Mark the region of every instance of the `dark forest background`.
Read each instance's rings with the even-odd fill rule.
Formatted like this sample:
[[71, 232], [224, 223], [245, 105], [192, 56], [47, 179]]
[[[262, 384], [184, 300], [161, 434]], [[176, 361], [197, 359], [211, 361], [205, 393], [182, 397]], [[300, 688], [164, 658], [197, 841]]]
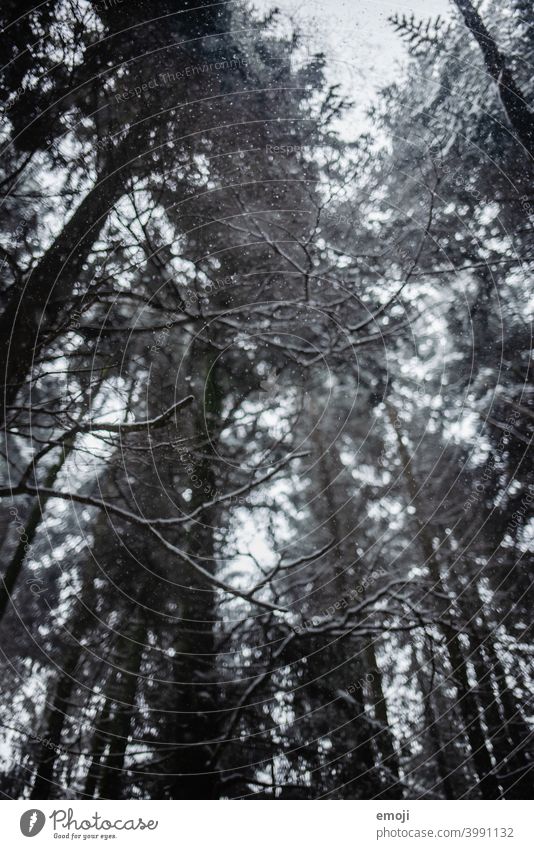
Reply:
[[2, 381], [0, 790], [4, 798], [237, 798], [296, 799], [530, 798], [532, 789], [532, 540], [534, 396], [532, 349], [534, 26], [530, 0], [452, 2], [448, 19], [421, 20], [400, 13], [389, 22], [406, 45], [407, 69], [374, 98], [361, 135], [348, 141], [342, 127], [352, 105], [333, 80], [327, 63], [276, 10], [264, 16], [245, 4], [173, 0], [49, 0], [42, 4], [3, 0], [0, 87], [3, 104], [0, 169], [0, 357]]

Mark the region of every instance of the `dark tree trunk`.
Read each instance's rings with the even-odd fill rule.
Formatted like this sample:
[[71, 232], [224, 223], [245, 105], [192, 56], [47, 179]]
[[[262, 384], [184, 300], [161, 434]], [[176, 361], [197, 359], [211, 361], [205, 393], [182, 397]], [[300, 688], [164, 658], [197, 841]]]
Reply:
[[456, 796], [452, 782], [451, 771], [448, 766], [437, 717], [434, 708], [432, 698], [432, 693], [428, 691], [421, 670], [418, 670], [418, 683], [422, 694], [424, 707], [424, 713], [426, 726], [425, 730], [428, 736], [432, 749], [431, 755], [436, 765], [439, 781], [438, 788], [442, 796], [446, 799], [454, 799]]
[[[173, 762], [172, 799], [216, 799], [219, 795], [218, 767], [212, 763], [211, 756], [221, 729], [217, 709], [221, 707], [219, 690], [215, 683], [217, 679], [213, 625], [217, 617], [215, 592], [211, 586], [199, 586], [197, 577], [191, 576], [190, 588], [184, 589], [180, 604], [184, 626], [180, 638], [179, 650], [181, 657], [176, 666], [176, 673], [180, 680], [176, 685], [179, 696], [175, 718], [175, 738], [179, 743]], [[197, 432], [201, 433], [205, 426], [209, 430], [211, 447], [207, 449], [205, 458], [196, 464], [195, 474], [202, 484], [198, 489], [193, 486], [192, 509], [199, 507], [207, 497], [203, 490], [216, 491], [213, 446], [217, 443], [222, 406], [222, 400], [213, 353], [202, 346], [194, 346], [192, 357], [197, 361], [197, 373], [204, 377], [204, 411], [196, 423]], [[202, 513], [190, 534], [189, 549], [193, 556], [201, 557], [205, 568], [215, 569], [214, 529], [217, 519], [217, 510], [208, 509]], [[206, 686], [192, 686], [185, 682], [206, 681]]]
[[522, 711], [508, 684], [505, 671], [492, 642], [491, 633], [483, 644], [481, 661], [486, 669], [490, 669], [493, 677], [497, 701], [501, 707], [502, 723], [497, 732], [502, 739], [501, 747], [502, 759], [498, 758], [496, 772], [504, 788], [505, 797], [511, 799], [529, 799], [532, 792], [532, 771], [534, 763], [534, 749], [532, 741], [532, 732], [525, 721]]
[[[4, 616], [20, 576], [28, 551], [34, 540], [49, 496], [40, 494], [32, 508], [24, 529], [24, 540], [22, 536], [6, 569], [0, 588], [0, 624]], [[44, 484], [45, 488], [52, 488], [59, 473], [73, 447], [73, 445], [63, 447], [62, 455], [59, 461], [51, 468], [46, 477]]]
[[454, 0], [464, 19], [466, 25], [475, 38], [481, 49], [486, 67], [489, 73], [498, 85], [499, 94], [508, 119], [518, 139], [532, 158], [534, 158], [534, 115], [528, 108], [525, 96], [515, 80], [508, 66], [506, 57], [499, 49], [497, 44], [485, 26], [478, 12], [469, 0]]
[[102, 777], [99, 790], [99, 797], [107, 799], [121, 799], [123, 784], [123, 772], [126, 752], [136, 707], [136, 695], [145, 645], [147, 629], [143, 622], [139, 622], [127, 637], [124, 660], [121, 660], [122, 669], [117, 671], [113, 687], [114, 693], [106, 735], [108, 750], [103, 762]]
[[101, 767], [102, 759], [106, 749], [108, 737], [107, 737], [111, 708], [111, 703], [110, 698], [106, 697], [94, 735], [91, 753], [91, 761], [84, 787], [84, 795], [90, 798], [94, 798], [101, 771]]
[[56, 686], [54, 698], [48, 720], [47, 732], [41, 746], [32, 792], [30, 799], [49, 799], [53, 794], [55, 785], [53, 780], [56, 761], [61, 751], [61, 742], [64, 725], [69, 712], [69, 704], [71, 695], [76, 683], [75, 676], [76, 669], [78, 668], [82, 650], [81, 646], [75, 646], [70, 651]]
[[[375, 737], [375, 741], [381, 763], [384, 769], [386, 782], [395, 785], [399, 780], [400, 773], [398, 756], [394, 745], [390, 728], [387, 704], [382, 685], [382, 676], [377, 664], [376, 654], [373, 643], [369, 643], [366, 647], [365, 652], [366, 663], [370, 678], [368, 688], [368, 692], [371, 705], [376, 720], [380, 725], [380, 729]], [[393, 797], [398, 798], [399, 793], [398, 789], [393, 793]], [[381, 794], [382, 798], [387, 798], [387, 792]]]
[[32, 365], [42, 346], [62, 315], [68, 310], [74, 284], [78, 279], [88, 255], [112, 208], [124, 192], [124, 178], [120, 169], [104, 173], [81, 203], [56, 239], [35, 267], [24, 284], [18, 286], [11, 296], [0, 319], [0, 379], [4, 387], [2, 409], [0, 413], [3, 423], [7, 405], [12, 405], [31, 370]]
[[477, 701], [469, 682], [468, 668], [460, 638], [460, 632], [450, 621], [453, 615], [452, 601], [447, 601], [449, 594], [443, 582], [440, 567], [435, 555], [429, 528], [422, 518], [423, 514], [420, 491], [414, 473], [411, 458], [402, 440], [395, 409], [388, 403], [388, 414], [394, 430], [407, 488], [415, 508], [414, 518], [418, 529], [418, 540], [435, 588], [443, 601], [440, 613], [442, 620], [440, 627], [445, 639], [445, 646], [454, 681], [457, 687], [458, 707], [463, 718], [464, 726], [472, 751], [473, 762], [478, 775], [480, 790], [483, 798], [496, 799], [501, 797], [502, 791], [495, 777], [490, 745], [481, 722], [481, 718]]

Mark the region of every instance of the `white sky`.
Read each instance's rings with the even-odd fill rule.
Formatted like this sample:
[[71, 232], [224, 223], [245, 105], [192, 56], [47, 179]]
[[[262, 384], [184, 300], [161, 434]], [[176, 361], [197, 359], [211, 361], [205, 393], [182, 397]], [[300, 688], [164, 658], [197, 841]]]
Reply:
[[349, 95], [356, 105], [355, 113], [345, 128], [352, 135], [351, 129], [361, 130], [363, 113], [371, 101], [376, 90], [394, 81], [399, 74], [407, 54], [406, 47], [389, 22], [387, 17], [396, 14], [409, 16], [413, 13], [417, 19], [435, 18], [439, 14], [443, 17], [450, 17], [452, 12], [450, 0], [255, 0], [255, 6], [263, 12], [276, 5], [284, 13], [293, 17], [310, 43], [310, 52], [322, 51], [326, 54], [329, 66], [328, 78], [330, 83], [340, 82], [344, 94]]

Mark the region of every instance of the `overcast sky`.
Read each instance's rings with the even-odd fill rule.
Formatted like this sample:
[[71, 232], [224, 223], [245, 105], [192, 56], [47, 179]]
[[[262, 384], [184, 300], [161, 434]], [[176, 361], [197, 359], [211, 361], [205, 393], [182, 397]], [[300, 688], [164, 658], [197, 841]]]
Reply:
[[449, 17], [452, 12], [449, 0], [255, 0], [255, 5], [262, 11], [275, 5], [298, 21], [301, 29], [309, 41], [312, 50], [323, 50], [329, 61], [329, 81], [341, 83], [344, 89], [358, 105], [356, 114], [352, 115], [346, 130], [361, 125], [362, 114], [371, 100], [376, 89], [393, 81], [398, 74], [406, 55], [406, 47], [387, 19], [393, 13], [412, 15], [424, 19], [438, 16]]

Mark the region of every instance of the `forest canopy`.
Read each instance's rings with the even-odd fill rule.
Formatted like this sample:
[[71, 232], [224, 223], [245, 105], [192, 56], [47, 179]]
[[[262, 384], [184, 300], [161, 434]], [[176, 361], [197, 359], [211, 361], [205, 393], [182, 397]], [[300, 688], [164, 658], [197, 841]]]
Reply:
[[0, 357], [2, 380], [0, 793], [4, 799], [522, 799], [532, 797], [532, 590], [534, 385], [532, 376], [534, 84], [534, 24], [531, 1], [453, 0], [444, 16], [421, 19], [400, 9], [387, 24], [404, 52], [403, 70], [377, 88], [368, 104], [336, 78], [336, 66], [285, 13], [238, 2], [123, 0], [3, 0], [1, 16]]

